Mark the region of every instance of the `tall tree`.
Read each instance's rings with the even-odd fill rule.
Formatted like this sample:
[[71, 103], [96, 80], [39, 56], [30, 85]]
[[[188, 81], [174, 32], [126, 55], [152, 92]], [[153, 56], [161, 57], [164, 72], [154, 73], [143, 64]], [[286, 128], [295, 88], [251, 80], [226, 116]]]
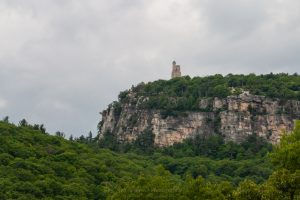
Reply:
[[22, 127], [28, 126], [28, 122], [24, 119], [23, 119], [19, 122], [19, 126], [24, 126]]
[[9, 123], [9, 116], [5, 116], [2, 121], [6, 123]]

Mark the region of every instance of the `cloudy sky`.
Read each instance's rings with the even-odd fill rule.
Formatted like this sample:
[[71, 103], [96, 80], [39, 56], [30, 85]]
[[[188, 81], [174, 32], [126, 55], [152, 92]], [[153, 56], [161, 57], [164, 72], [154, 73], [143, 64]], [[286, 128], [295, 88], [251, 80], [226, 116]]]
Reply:
[[78, 136], [92, 130], [95, 134], [97, 124], [100, 119], [99, 113], [112, 101], [116, 99], [120, 90], [126, 89], [142, 81], [146, 82], [158, 79], [169, 79], [171, 71], [171, 63], [174, 59], [181, 65], [183, 74], [193, 76], [203, 76], [218, 73], [239, 73], [300, 72], [300, 0], [83, 0], [0, 0], [0, 118], [8, 115], [13, 122], [17, 123], [20, 119], [25, 118], [31, 123], [43, 123], [49, 132], [61, 131]]

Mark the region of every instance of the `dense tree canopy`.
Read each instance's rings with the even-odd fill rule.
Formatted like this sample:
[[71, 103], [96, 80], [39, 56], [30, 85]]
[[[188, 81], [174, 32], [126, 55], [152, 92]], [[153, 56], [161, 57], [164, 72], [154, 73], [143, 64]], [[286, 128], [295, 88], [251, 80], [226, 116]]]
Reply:
[[114, 138], [103, 138], [105, 142], [92, 138], [91, 132], [87, 137], [73, 138], [71, 142], [63, 138], [63, 134], [49, 135], [41, 125], [31, 125], [22, 120], [18, 127], [5, 120], [0, 125], [0, 199], [152, 199], [279, 199], [299, 199], [300, 174], [299, 169], [299, 122], [291, 135], [284, 137], [282, 143], [276, 147], [271, 156], [274, 166], [270, 163], [266, 153], [272, 149], [262, 139], [255, 137], [249, 137], [243, 144], [224, 144], [222, 140], [216, 136], [207, 139], [199, 138], [190, 139], [181, 144], [163, 149], [154, 148], [150, 132], [146, 130], [137, 141], [130, 146], [120, 150], [123, 146], [119, 147], [118, 143], [108, 147], [120, 152], [115, 152], [105, 149], [106, 145], [110, 145], [109, 140], [114, 141]]
[[[229, 95], [235, 95], [240, 93], [244, 90], [248, 91], [252, 94], [257, 95], [261, 95], [272, 98], [291, 99], [300, 100], [300, 76], [297, 74], [289, 75], [284, 73], [276, 74], [270, 73], [272, 74], [260, 75], [251, 74], [247, 75], [236, 75], [230, 74], [223, 76], [219, 74], [205, 77], [197, 77], [191, 78], [187, 76], [179, 78], [175, 78], [170, 80], [160, 80], [152, 82], [146, 84], [142, 83], [132, 88], [132, 91], [136, 93], [140, 96], [149, 97], [149, 99], [140, 104], [140, 108], [163, 109], [169, 111], [199, 110], [198, 102], [202, 98], [225, 97]], [[120, 102], [125, 102], [129, 100], [128, 93], [129, 91], [120, 92], [119, 98]]]

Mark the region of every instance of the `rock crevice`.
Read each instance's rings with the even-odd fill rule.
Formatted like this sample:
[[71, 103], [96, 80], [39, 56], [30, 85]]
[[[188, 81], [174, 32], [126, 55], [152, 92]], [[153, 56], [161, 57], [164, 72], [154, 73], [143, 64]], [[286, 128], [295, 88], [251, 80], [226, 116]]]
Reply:
[[[134, 141], [140, 133], [149, 128], [150, 128], [155, 135], [155, 144], [159, 146], [169, 146], [181, 142], [186, 138], [191, 137], [196, 134], [205, 134], [209, 135], [215, 133], [223, 135], [226, 142], [230, 141], [239, 142], [243, 141], [248, 135], [255, 134], [265, 138], [272, 143], [278, 143], [282, 134], [293, 129], [294, 120], [300, 118], [300, 101], [292, 100], [284, 100], [265, 98], [267, 97], [248, 94], [243, 94], [235, 96], [229, 96], [225, 98], [200, 99], [199, 104], [199, 111], [188, 111], [182, 112], [177, 116], [163, 116], [161, 110], [138, 109], [137, 103], [127, 103], [121, 104], [121, 111], [116, 114], [115, 109], [112, 105], [106, 110], [102, 112], [102, 119], [99, 129], [101, 137], [105, 131], [110, 131], [117, 135], [119, 140], [124, 141]], [[133, 94], [129, 95], [133, 100], [128, 102], [141, 102], [147, 100], [142, 97], [137, 97]]]

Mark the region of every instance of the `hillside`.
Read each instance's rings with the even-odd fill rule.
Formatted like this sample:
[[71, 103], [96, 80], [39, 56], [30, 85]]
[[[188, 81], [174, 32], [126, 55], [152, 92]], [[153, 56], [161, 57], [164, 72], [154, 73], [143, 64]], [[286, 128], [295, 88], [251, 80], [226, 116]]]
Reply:
[[[294, 133], [287, 137], [272, 155], [273, 162], [278, 168], [268, 179], [273, 167], [266, 156], [265, 142], [254, 138], [249, 138], [248, 142], [242, 145], [232, 144], [223, 145], [223, 149], [230, 149], [228, 155], [223, 155], [224, 159], [190, 155], [193, 150], [188, 150], [191, 144], [187, 142], [184, 146], [176, 146], [164, 149], [155, 149], [149, 154], [137, 154], [132, 151], [128, 153], [116, 153], [101, 147], [104, 143], [90, 137], [77, 139], [69, 141], [60, 136], [52, 136], [46, 133], [44, 127], [37, 125], [32, 126], [22, 121], [18, 127], [7, 122], [0, 122], [0, 199], [142, 199], [258, 199], [288, 199], [299, 198], [299, 146], [299, 137], [300, 123]], [[205, 142], [199, 145], [203, 148], [205, 153], [210, 147], [211, 142]], [[239, 157], [233, 158], [229, 156], [234, 152], [239, 153]]]
[[232, 75], [230, 74], [226, 76], [218, 75], [203, 77], [197, 77], [193, 78], [187, 77], [176, 78], [169, 80], [162, 80], [151, 82], [146, 84], [142, 83], [130, 89], [120, 93], [119, 100], [109, 105], [107, 109], [102, 112], [102, 120], [99, 124], [99, 132], [101, 137], [106, 131], [116, 135], [120, 141], [129, 142], [136, 140], [142, 132], [149, 130], [154, 134], [154, 144], [160, 146], [168, 146], [181, 142], [185, 139], [194, 136], [198, 134], [210, 136], [215, 134], [223, 136], [226, 142], [232, 141], [240, 143], [251, 134], [255, 134], [264, 138], [274, 144], [279, 142], [282, 132], [290, 132], [293, 128], [293, 121], [300, 118], [300, 76], [296, 74], [292, 75], [284, 74], [270, 74], [257, 76], [253, 74], [247, 75]]
[[[57, 132], [55, 136], [48, 133], [43, 125], [30, 125], [24, 119], [17, 125], [8, 122], [8, 117], [0, 121], [0, 199], [138, 199], [228, 199], [232, 200], [253, 199], [299, 199], [300, 171], [299, 155], [300, 121], [293, 125], [293, 120], [299, 118], [299, 75], [272, 74], [263, 76], [248, 76], [242, 80], [254, 80], [252, 85], [246, 81], [239, 85], [229, 85], [229, 80], [240, 77], [229, 75], [225, 77], [218, 75], [212, 77], [194, 78], [185, 77], [139, 85], [121, 93], [118, 101], [111, 104], [107, 110], [103, 111], [103, 118], [99, 125], [100, 134], [95, 137], [90, 136], [66, 140], [63, 133]], [[272, 96], [268, 93], [261, 93], [260, 86], [265, 85], [266, 92], [271, 88], [272, 81], [278, 81], [282, 86], [282, 91], [289, 91], [290, 95], [284, 96], [279, 91], [277, 96]], [[204, 84], [208, 91], [212, 87], [221, 88], [220, 83], [224, 88], [213, 94], [201, 92]], [[293, 131], [281, 138], [282, 130]], [[260, 84], [253, 85], [261, 80]], [[272, 145], [270, 141], [277, 144]], [[225, 91], [229, 92], [221, 95]]]

